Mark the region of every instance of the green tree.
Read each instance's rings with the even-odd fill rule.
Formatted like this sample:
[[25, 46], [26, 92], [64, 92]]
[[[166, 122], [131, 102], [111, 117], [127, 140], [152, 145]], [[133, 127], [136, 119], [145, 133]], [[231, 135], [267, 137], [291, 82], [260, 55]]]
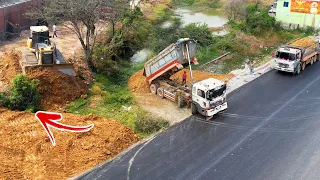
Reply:
[[208, 46], [212, 44], [213, 42], [213, 38], [212, 33], [209, 28], [207, 24], [192, 23], [187, 25], [182, 29], [182, 34], [181, 32], [182, 37], [187, 37], [193, 39], [194, 39], [198, 42], [200, 46]]

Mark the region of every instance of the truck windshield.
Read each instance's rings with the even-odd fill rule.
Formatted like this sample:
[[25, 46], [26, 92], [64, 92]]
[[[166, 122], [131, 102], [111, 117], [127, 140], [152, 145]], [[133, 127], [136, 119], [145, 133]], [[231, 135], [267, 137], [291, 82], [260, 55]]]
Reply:
[[296, 55], [291, 53], [284, 52], [280, 52], [278, 51], [276, 55], [277, 58], [284, 59], [295, 60], [296, 59]]
[[220, 96], [223, 95], [223, 94], [226, 89], [226, 85], [223, 85], [214, 89], [212, 89], [208, 91], [207, 92], [207, 100], [211, 101], [215, 98]]

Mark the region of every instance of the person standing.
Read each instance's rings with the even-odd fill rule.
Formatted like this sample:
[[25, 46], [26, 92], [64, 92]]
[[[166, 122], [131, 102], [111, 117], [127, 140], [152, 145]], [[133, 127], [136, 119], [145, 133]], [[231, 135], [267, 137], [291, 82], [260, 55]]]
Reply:
[[186, 83], [187, 75], [185, 70], [182, 76], [182, 84], [185, 85]]
[[56, 25], [54, 23], [52, 30], [53, 28], [53, 39], [55, 35], [57, 38], [56, 30], [57, 32]]
[[254, 72], [254, 61], [251, 61], [250, 64], [250, 74], [253, 74]]

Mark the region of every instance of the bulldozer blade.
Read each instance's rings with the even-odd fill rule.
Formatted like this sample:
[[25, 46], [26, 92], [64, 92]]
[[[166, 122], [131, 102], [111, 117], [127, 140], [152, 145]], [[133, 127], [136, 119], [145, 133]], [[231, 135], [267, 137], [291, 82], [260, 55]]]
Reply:
[[73, 68], [73, 64], [54, 64], [53, 67], [54, 68], [65, 74], [67, 74], [71, 76], [76, 76], [76, 74]]

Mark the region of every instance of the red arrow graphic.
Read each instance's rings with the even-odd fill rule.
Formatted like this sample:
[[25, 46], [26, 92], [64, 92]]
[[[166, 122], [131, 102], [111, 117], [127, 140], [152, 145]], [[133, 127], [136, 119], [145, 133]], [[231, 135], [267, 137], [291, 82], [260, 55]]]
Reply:
[[45, 130], [49, 137], [54, 147], [56, 144], [54, 137], [51, 131], [48, 127], [49, 126], [59, 130], [63, 130], [73, 132], [86, 132], [90, 130], [90, 129], [94, 127], [94, 124], [92, 124], [88, 126], [84, 126], [78, 127], [80, 126], [75, 126], [65, 125], [58, 122], [59, 121], [62, 119], [62, 114], [60, 113], [47, 112], [41, 111], [39, 111], [35, 113], [36, 120], [37, 119], [38, 119]]

